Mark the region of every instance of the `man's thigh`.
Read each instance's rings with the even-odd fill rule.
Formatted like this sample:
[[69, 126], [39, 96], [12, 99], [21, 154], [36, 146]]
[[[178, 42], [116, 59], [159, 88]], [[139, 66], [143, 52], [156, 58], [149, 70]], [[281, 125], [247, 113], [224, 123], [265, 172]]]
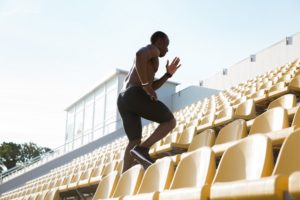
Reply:
[[160, 101], [159, 100], [155, 101], [151, 100], [146, 103], [145, 103], [141, 110], [138, 114], [142, 117], [148, 120], [153, 121], [159, 123], [161, 123], [169, 121], [174, 118], [173, 114], [172, 113], [167, 106]]
[[135, 114], [127, 112], [128, 113], [122, 113], [121, 115], [123, 123], [123, 126], [126, 134], [129, 140], [129, 141], [138, 140], [136, 139], [141, 139], [142, 135], [142, 130], [141, 117]]

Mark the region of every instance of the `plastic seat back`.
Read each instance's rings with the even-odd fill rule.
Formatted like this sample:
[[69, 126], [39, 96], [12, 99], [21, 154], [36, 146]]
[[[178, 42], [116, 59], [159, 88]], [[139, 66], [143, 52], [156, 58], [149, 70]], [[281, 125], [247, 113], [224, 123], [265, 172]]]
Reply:
[[103, 199], [110, 198], [112, 195], [114, 191], [118, 181], [119, 177], [119, 175], [117, 171], [114, 171], [112, 172], [103, 178], [101, 180], [98, 185], [97, 189], [93, 197], [93, 200], [99, 199]]
[[285, 87], [285, 83], [286, 82], [283, 81], [279, 82], [274, 85], [270, 88], [269, 92], [273, 92], [284, 88]]
[[163, 140], [162, 144], [164, 145], [165, 144], [175, 143], [177, 142], [179, 138], [179, 134], [178, 132], [174, 132], [174, 133], [169, 134], [165, 137], [161, 140]]
[[246, 137], [236, 144], [228, 148], [224, 153], [222, 157], [213, 182], [224, 182], [242, 180], [249, 180], [258, 179], [262, 177], [267, 176], [271, 174], [273, 169], [273, 159], [272, 144], [269, 138], [265, 136], [260, 134], [250, 136]]
[[275, 131], [281, 130], [285, 128], [289, 127], [288, 118], [288, 117], [287, 113], [285, 109], [280, 107], [276, 107], [266, 111], [260, 115], [255, 118], [252, 126], [250, 130], [249, 134], [261, 133], [265, 133]]
[[189, 147], [187, 151], [190, 152], [194, 150], [198, 149], [202, 147], [207, 146], [211, 147], [215, 142], [215, 137], [216, 139], [215, 132], [213, 129], [206, 129], [206, 130], [197, 135], [194, 136]]
[[85, 181], [89, 179], [92, 173], [93, 169], [94, 168], [89, 168], [85, 170], [81, 175], [79, 180], [79, 184], [81, 181]]
[[289, 135], [285, 140], [282, 146], [279, 154], [277, 160], [273, 173], [273, 175], [278, 174], [289, 175], [293, 172], [296, 171], [300, 171], [300, 161], [299, 157], [300, 147], [300, 131], [298, 128], [298, 130]]
[[174, 189], [188, 187], [201, 187], [206, 184], [210, 184], [214, 176], [216, 167], [214, 154], [211, 149], [212, 148], [207, 147], [203, 147], [195, 151], [194, 151], [180, 161], [175, 172], [174, 177], [171, 184], [170, 189]]
[[113, 161], [111, 162], [110, 162], [106, 164], [105, 165], [101, 175], [104, 176], [108, 175], [109, 173], [115, 170], [116, 170], [116, 169], [118, 165], [118, 161]]
[[285, 95], [284, 95], [276, 99], [269, 104], [268, 109], [271, 109], [277, 107], [281, 107], [287, 109], [289, 109], [296, 106], [296, 96], [293, 94], [287, 94]]
[[247, 128], [245, 120], [239, 119], [228, 124], [220, 130], [216, 139], [215, 144], [221, 144], [232, 141], [238, 140], [247, 136]]
[[190, 126], [192, 127], [187, 127], [180, 136], [178, 142], [180, 144], [187, 144], [191, 143], [191, 142], [193, 138], [196, 133], [196, 127], [194, 126]]
[[142, 182], [138, 191], [138, 194], [143, 193], [147, 193], [157, 191], [161, 191], [169, 188], [172, 179], [174, 174], [174, 165], [170, 157], [166, 157], [155, 161], [156, 162], [146, 169]]
[[293, 90], [298, 91], [300, 91], [300, 75], [298, 75], [294, 77], [289, 84], [289, 86], [288, 87]]
[[233, 115], [233, 108], [231, 107], [226, 107], [225, 109], [224, 107], [216, 117], [215, 120], [221, 119], [227, 117], [232, 117]]
[[203, 125], [208, 124], [213, 122], [215, 118], [214, 112], [211, 113], [203, 117], [200, 123], [200, 125]]
[[251, 98], [255, 98], [260, 97], [264, 95], [266, 94], [264, 93], [266, 93], [264, 89], [260, 89], [262, 90], [259, 90], [255, 93], [252, 95], [251, 94]]
[[136, 194], [139, 187], [141, 183], [142, 178], [144, 173], [144, 170], [142, 166], [140, 165], [135, 165], [121, 175], [121, 176], [116, 187], [113, 197], [119, 197], [128, 195], [132, 195]]
[[299, 128], [300, 126], [300, 108], [299, 106], [294, 115], [294, 117], [292, 122], [292, 126], [296, 126], [296, 128]]
[[239, 117], [237, 118], [247, 119], [251, 119], [255, 117], [256, 115], [255, 103], [254, 103], [253, 99], [249, 99], [239, 105], [236, 109], [235, 112], [235, 116]]

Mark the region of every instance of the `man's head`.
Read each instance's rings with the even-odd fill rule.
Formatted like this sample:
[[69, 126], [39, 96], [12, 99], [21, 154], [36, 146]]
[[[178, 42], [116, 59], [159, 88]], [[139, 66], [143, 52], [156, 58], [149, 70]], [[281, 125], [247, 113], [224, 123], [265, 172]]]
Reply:
[[155, 45], [160, 51], [160, 57], [166, 56], [165, 55], [168, 51], [169, 40], [168, 36], [164, 33], [160, 31], [158, 31], [154, 33], [151, 37], [151, 44]]

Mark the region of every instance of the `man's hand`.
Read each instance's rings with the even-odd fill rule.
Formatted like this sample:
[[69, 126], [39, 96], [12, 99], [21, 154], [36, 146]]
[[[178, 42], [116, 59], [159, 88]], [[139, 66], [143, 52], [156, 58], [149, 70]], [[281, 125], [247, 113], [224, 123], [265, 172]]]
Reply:
[[179, 65], [180, 59], [181, 58], [175, 57], [169, 66], [169, 60], [167, 60], [166, 69], [167, 73], [171, 74], [172, 76], [176, 71], [181, 65], [180, 63]]
[[151, 100], [155, 100], [156, 101], [157, 100], [157, 96], [151, 85], [146, 85], [148, 86], [143, 86], [144, 91], [150, 96]]

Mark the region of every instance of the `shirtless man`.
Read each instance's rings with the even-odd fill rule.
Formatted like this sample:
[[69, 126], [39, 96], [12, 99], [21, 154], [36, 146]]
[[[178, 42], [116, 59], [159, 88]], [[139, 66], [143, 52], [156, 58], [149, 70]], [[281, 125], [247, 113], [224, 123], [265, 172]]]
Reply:
[[[134, 165], [134, 158], [146, 168], [154, 162], [149, 155], [149, 149], [152, 145], [165, 136], [176, 126], [176, 121], [172, 113], [162, 102], [158, 100], [155, 91], [163, 85], [176, 71], [180, 66], [180, 59], [176, 56], [170, 64], [167, 60], [166, 68], [166, 72], [159, 80], [154, 80], [155, 73], [157, 72], [159, 65], [159, 57], [163, 57], [168, 51], [169, 39], [167, 35], [160, 31], [156, 31], [151, 37], [151, 44], [148, 45], [142, 48], [137, 52], [134, 66], [132, 67], [125, 80], [123, 88], [118, 97], [118, 108], [123, 121], [123, 125], [129, 142], [124, 154], [123, 173], [132, 166]], [[143, 142], [141, 144], [142, 130], [141, 117], [159, 123], [159, 125], [152, 135]]]

